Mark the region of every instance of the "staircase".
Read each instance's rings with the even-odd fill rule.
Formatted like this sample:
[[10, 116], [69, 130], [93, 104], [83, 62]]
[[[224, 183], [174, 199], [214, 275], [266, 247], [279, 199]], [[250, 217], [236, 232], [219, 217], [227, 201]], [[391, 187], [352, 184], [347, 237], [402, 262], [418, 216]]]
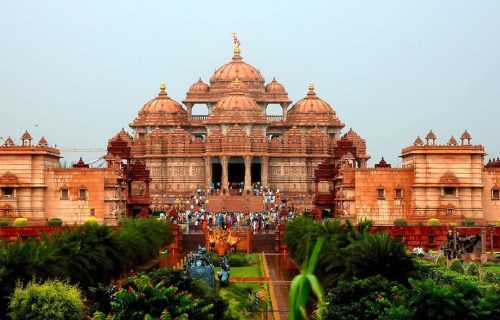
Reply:
[[183, 253], [187, 253], [198, 250], [198, 245], [205, 246], [205, 234], [203, 233], [192, 233], [188, 234], [184, 234], [181, 243], [182, 247], [182, 251]]
[[272, 233], [264, 234], [255, 234], [253, 235], [252, 244], [252, 248], [253, 252], [257, 253], [261, 252], [270, 253], [274, 253], [275, 251], [275, 235], [273, 231]]
[[213, 212], [218, 212], [224, 210], [227, 212], [235, 211], [233, 212], [258, 212], [264, 210], [264, 206], [262, 202], [262, 197], [250, 195], [217, 195], [213, 196], [208, 196], [207, 199], [209, 200], [206, 206], [207, 210]]

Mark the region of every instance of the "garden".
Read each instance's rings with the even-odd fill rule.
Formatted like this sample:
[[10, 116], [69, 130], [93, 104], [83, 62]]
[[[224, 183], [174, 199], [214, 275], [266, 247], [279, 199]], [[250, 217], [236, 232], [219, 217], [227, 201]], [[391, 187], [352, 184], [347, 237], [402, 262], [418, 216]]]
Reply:
[[[362, 221], [356, 226], [347, 221], [343, 222], [333, 220], [317, 223], [306, 217], [300, 217], [287, 225], [285, 240], [290, 254], [295, 261], [304, 266], [301, 276], [305, 276], [292, 287], [290, 295], [291, 319], [300, 319], [311, 313], [316, 319], [500, 319], [500, 280], [497, 265], [487, 265], [483, 266], [473, 263], [465, 264], [459, 260], [447, 261], [442, 255], [434, 262], [426, 262], [409, 253], [403, 243], [390, 237], [387, 233], [369, 232], [372, 226], [371, 221]], [[313, 291], [316, 297], [316, 304], [311, 307], [309, 296]]]

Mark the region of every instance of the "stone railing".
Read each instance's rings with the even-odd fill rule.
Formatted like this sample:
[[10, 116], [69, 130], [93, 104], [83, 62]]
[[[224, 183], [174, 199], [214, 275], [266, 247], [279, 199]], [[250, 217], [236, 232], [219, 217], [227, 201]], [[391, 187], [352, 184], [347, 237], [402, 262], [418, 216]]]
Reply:
[[281, 121], [283, 121], [283, 116], [281, 115], [268, 115], [266, 116], [268, 121], [276, 122]]
[[192, 115], [191, 118], [192, 120], [197, 121], [203, 121], [208, 119], [208, 115]]

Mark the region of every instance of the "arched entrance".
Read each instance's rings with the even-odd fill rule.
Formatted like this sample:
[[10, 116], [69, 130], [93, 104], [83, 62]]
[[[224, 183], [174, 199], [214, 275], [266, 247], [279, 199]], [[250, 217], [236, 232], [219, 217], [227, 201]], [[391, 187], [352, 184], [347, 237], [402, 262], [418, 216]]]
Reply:
[[243, 157], [230, 157], [228, 163], [228, 184], [234, 188], [238, 188], [239, 186], [238, 184], [244, 183], [245, 179], [245, 163]]
[[221, 189], [222, 183], [222, 165], [219, 159], [220, 158], [213, 158], [212, 161], [211, 168], [211, 172], [212, 182], [215, 189]]
[[251, 165], [251, 171], [250, 169], [251, 175], [251, 182], [252, 184], [259, 183], [262, 181], [261, 178], [262, 167], [261, 163], [260, 158], [255, 158], [255, 156], [252, 160]]

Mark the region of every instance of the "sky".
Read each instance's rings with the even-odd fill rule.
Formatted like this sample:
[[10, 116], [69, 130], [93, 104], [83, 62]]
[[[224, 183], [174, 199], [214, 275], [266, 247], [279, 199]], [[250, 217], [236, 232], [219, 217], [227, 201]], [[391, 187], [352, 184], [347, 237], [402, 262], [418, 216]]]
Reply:
[[[206, 82], [218, 67], [230, 61], [233, 52], [231, 32], [238, 32], [243, 59], [260, 70], [267, 83], [274, 77], [285, 86], [291, 100], [295, 102], [304, 97], [310, 82], [314, 82], [317, 95], [331, 105], [345, 126], [343, 134], [351, 127], [366, 140], [371, 166], [383, 157], [395, 166], [402, 164], [399, 157], [402, 148], [412, 144], [418, 134], [423, 138], [431, 128], [442, 145], [453, 135], [458, 139], [465, 128], [471, 133], [473, 143], [485, 145], [487, 158], [500, 156], [500, 106], [500, 1], [431, 0], [337, 1], [260, 1], [134, 1], [0, 0], [0, 137], [12, 136], [19, 143], [23, 131], [28, 130], [36, 142], [43, 134], [50, 144], [70, 148], [104, 148], [108, 140], [123, 127], [127, 129], [141, 107], [158, 94], [160, 82], [166, 81], [168, 94], [177, 101], [182, 101], [190, 85], [200, 77]], [[81, 155], [88, 161], [96, 155], [80, 153], [65, 153], [66, 161], [72, 161]]]

